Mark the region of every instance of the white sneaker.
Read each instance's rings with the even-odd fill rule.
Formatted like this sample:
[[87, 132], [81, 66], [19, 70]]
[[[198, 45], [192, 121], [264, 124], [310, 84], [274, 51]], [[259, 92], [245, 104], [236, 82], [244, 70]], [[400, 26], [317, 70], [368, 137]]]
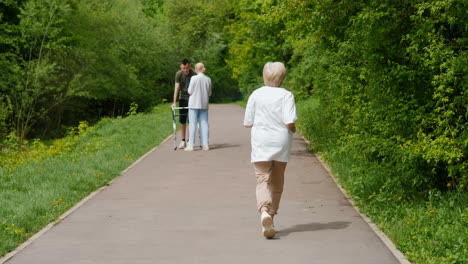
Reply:
[[186, 147], [186, 142], [185, 141], [181, 141], [178, 147], [180, 149], [185, 149]]
[[274, 237], [276, 233], [276, 232], [273, 226], [273, 220], [271, 216], [265, 211], [263, 211], [261, 215], [261, 218], [262, 232], [265, 237], [265, 238], [270, 239]]
[[183, 150], [186, 151], [194, 151], [194, 148], [189, 146], [188, 146]]
[[206, 151], [210, 150], [209, 146], [207, 145], [208, 146], [204, 146], [203, 145], [202, 150]]

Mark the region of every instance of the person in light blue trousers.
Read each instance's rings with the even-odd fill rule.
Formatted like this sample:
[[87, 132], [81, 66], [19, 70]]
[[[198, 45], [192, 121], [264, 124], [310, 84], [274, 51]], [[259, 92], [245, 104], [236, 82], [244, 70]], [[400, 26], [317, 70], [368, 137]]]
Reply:
[[211, 96], [212, 89], [211, 84], [211, 79], [204, 74], [205, 68], [203, 63], [197, 63], [195, 66], [195, 70], [197, 75], [192, 77], [189, 85], [188, 92], [190, 96], [188, 104], [189, 112], [189, 140], [185, 151], [194, 151], [195, 140], [197, 129], [197, 124], [199, 124], [200, 140], [200, 144], [203, 150], [209, 150], [209, 131], [208, 114], [209, 96]]

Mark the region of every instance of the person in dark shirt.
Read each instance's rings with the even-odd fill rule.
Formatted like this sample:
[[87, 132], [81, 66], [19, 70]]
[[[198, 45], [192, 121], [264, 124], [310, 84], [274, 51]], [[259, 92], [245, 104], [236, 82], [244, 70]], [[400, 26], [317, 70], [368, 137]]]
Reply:
[[[173, 99], [173, 103], [171, 107], [176, 107], [178, 100], [179, 102], [179, 107], [188, 107], [188, 101], [189, 97], [188, 88], [190, 83], [191, 77], [197, 74], [191, 69], [191, 65], [189, 59], [183, 59], [180, 66], [181, 70], [176, 73], [175, 80], [175, 87]], [[186, 125], [188, 113], [188, 109], [179, 109], [179, 121], [181, 125], [181, 141], [178, 147], [179, 149], [183, 149], [187, 146], [186, 141], [186, 133], [187, 127]]]

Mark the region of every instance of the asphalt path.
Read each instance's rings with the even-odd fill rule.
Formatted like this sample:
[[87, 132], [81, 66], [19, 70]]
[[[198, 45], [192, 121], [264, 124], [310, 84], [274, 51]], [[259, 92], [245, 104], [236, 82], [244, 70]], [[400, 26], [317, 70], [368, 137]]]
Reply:
[[203, 151], [198, 148], [193, 152], [173, 151], [173, 140], [168, 140], [152, 151], [130, 169], [56, 225], [5, 263], [12, 264], [97, 264], [189, 263], [218, 264], [230, 263], [241, 264], [259, 263], [374, 264], [393, 264], [400, 263], [388, 248], [350, 204], [317, 158], [306, 150], [306, 142], [297, 134], [293, 141], [291, 157], [286, 169], [285, 186], [279, 212], [275, 219], [276, 239], [268, 240], [261, 235], [260, 217], [256, 209], [254, 169], [250, 162], [250, 130], [242, 126], [244, 109], [236, 105], [210, 105], [209, 115], [210, 129], [210, 151]]

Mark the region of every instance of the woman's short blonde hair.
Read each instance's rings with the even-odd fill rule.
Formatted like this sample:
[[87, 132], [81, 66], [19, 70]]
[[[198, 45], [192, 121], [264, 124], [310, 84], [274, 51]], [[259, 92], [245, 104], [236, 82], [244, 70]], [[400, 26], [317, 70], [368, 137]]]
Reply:
[[205, 70], [204, 64], [200, 62], [195, 65], [195, 70], [200, 72], [204, 72]]
[[264, 84], [267, 86], [275, 87], [279, 87], [283, 81], [286, 74], [286, 69], [283, 63], [279, 62], [267, 62], [264, 67], [263, 70], [263, 74]]

